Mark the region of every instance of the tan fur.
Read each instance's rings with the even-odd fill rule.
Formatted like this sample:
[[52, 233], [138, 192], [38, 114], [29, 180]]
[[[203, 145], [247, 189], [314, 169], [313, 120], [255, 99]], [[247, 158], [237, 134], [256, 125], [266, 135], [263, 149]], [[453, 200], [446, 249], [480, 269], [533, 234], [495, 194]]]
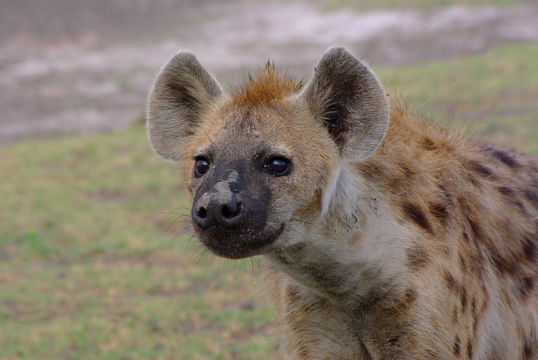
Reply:
[[[404, 105], [398, 104], [393, 109], [391, 126], [382, 145], [372, 157], [356, 167], [356, 171], [369, 183], [367, 191], [379, 194], [378, 202], [386, 202], [394, 213], [395, 218], [414, 234], [405, 246], [405, 261], [400, 269], [402, 281], [392, 296], [380, 299], [361, 316], [361, 325], [366, 331], [362, 341], [369, 354], [362, 359], [537, 359], [538, 300], [537, 295], [538, 257], [536, 243], [538, 232], [538, 211], [535, 197], [538, 175], [538, 162], [514, 153], [507, 153], [518, 165], [511, 167], [484, 149], [484, 145], [462, 136], [448, 133], [422, 118], [411, 115]], [[272, 294], [291, 334], [287, 334], [296, 359], [324, 359], [325, 350], [329, 353], [335, 349], [320, 350], [318, 335], [311, 339], [305, 336], [310, 326], [323, 326], [323, 331], [327, 331], [326, 320], [335, 316], [329, 304], [297, 295], [297, 285], [272, 269], [270, 279], [274, 287]], [[340, 329], [332, 326], [338, 334], [358, 331], [343, 321]], [[386, 248], [384, 256], [391, 262], [396, 259], [396, 249]], [[404, 353], [390, 351], [392, 340], [408, 350]], [[487, 176], [470, 164], [490, 167], [492, 174]], [[309, 312], [322, 319], [316, 324], [310, 324]], [[344, 347], [348, 339], [334, 341], [333, 346]], [[358, 234], [358, 244], [365, 234]], [[403, 322], [406, 331], [400, 331]]]
[[[341, 49], [331, 49], [323, 58], [312, 81], [301, 90], [296, 82], [279, 76], [272, 68], [267, 68], [241, 92], [215, 99], [199, 115], [194, 133], [182, 139], [181, 162], [187, 190], [194, 196], [205, 180], [193, 177], [193, 157], [210, 152], [217, 162], [251, 161], [260, 145], [292, 159], [294, 167], [289, 176], [271, 179], [261, 178], [272, 191], [267, 223], [268, 228], [285, 223], [285, 230], [272, 245], [260, 252], [266, 261], [268, 287], [282, 321], [284, 358], [292, 360], [307, 359], [322, 360], [421, 359], [526, 360], [538, 358], [538, 159], [484, 145], [467, 137], [438, 128], [429, 121], [411, 113], [401, 101], [394, 101], [388, 125], [388, 103], [378, 81], [368, 68]], [[177, 113], [187, 113], [189, 108], [180, 108]], [[149, 117], [150, 130], [155, 120]]]
[[274, 65], [268, 64], [253, 78], [250, 78], [249, 81], [243, 90], [232, 94], [233, 101], [237, 103], [251, 106], [256, 104], [265, 103], [277, 100], [281, 100], [295, 93], [301, 89], [303, 85], [302, 82], [279, 74]]

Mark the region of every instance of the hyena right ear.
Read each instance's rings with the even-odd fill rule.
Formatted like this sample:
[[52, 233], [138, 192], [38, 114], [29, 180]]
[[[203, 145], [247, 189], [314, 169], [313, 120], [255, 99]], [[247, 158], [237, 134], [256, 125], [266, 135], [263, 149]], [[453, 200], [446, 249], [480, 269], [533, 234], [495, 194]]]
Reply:
[[222, 93], [221, 87], [213, 77], [203, 68], [194, 55], [188, 52], [179, 52], [164, 67], [158, 76], [149, 95], [147, 118], [147, 125], [149, 137], [153, 147], [158, 154], [168, 160], [176, 160], [180, 158], [187, 139], [194, 134], [199, 123], [200, 116]]
[[362, 161], [375, 151], [382, 142], [388, 126], [390, 114], [388, 100], [381, 85], [371, 70], [363, 63], [342, 48], [331, 48], [325, 53], [315, 69], [314, 77], [299, 96], [301, 101], [305, 103], [316, 120], [321, 121], [339, 148], [342, 158], [352, 161]]

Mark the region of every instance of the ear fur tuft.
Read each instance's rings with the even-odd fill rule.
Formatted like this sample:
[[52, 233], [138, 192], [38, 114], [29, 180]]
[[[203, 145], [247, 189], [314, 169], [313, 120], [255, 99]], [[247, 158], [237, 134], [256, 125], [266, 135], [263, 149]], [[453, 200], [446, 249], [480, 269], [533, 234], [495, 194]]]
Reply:
[[221, 87], [213, 77], [203, 68], [194, 55], [188, 52], [183, 51], [176, 54], [163, 68], [157, 77], [149, 96], [147, 119], [147, 127], [150, 140], [156, 152], [165, 159], [176, 160], [180, 158], [186, 139], [194, 134], [199, 123], [201, 114], [222, 94]]
[[339, 148], [343, 158], [355, 162], [362, 161], [375, 151], [382, 141], [388, 126], [390, 115], [388, 100], [380, 83], [368, 66], [357, 59], [344, 49], [335, 47], [328, 50], [315, 68], [315, 73], [313, 78], [300, 95], [300, 99], [305, 102], [314, 117], [323, 124]]

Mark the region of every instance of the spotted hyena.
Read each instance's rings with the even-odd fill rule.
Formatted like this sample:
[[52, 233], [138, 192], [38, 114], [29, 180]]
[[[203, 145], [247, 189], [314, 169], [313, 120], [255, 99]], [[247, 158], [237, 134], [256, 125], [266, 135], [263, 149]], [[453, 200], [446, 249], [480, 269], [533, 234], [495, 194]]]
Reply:
[[332, 48], [324, 54], [307, 85], [278, 74], [273, 66], [267, 66], [241, 89], [227, 95], [191, 53], [179, 52], [161, 71], [150, 94], [148, 117], [149, 136], [156, 152], [166, 159], [180, 161], [187, 191], [193, 196], [192, 219], [197, 238], [213, 253], [230, 259], [259, 255], [266, 260], [271, 293], [284, 326], [286, 359], [538, 359], [538, 160], [494, 147], [446, 131], [413, 114], [402, 103], [391, 104], [376, 77], [366, 65], [341, 48]]

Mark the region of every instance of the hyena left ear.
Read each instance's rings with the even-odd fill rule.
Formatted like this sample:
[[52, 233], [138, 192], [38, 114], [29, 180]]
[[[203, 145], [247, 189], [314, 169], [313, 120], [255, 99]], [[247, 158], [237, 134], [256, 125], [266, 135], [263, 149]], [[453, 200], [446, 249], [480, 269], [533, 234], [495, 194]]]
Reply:
[[299, 96], [306, 104], [314, 117], [322, 122], [339, 148], [342, 158], [352, 161], [362, 161], [375, 151], [382, 142], [388, 126], [390, 114], [388, 100], [380, 83], [369, 67], [342, 48], [331, 48], [325, 53], [315, 69], [314, 77]]
[[200, 123], [200, 117], [222, 94], [221, 87], [213, 77], [203, 68], [194, 55], [188, 52], [183, 51], [176, 54], [162, 69], [155, 82], [149, 96], [147, 116], [147, 125], [149, 137], [154, 149], [159, 155], [168, 160], [179, 160], [183, 149], [190, 136], [194, 134]]

